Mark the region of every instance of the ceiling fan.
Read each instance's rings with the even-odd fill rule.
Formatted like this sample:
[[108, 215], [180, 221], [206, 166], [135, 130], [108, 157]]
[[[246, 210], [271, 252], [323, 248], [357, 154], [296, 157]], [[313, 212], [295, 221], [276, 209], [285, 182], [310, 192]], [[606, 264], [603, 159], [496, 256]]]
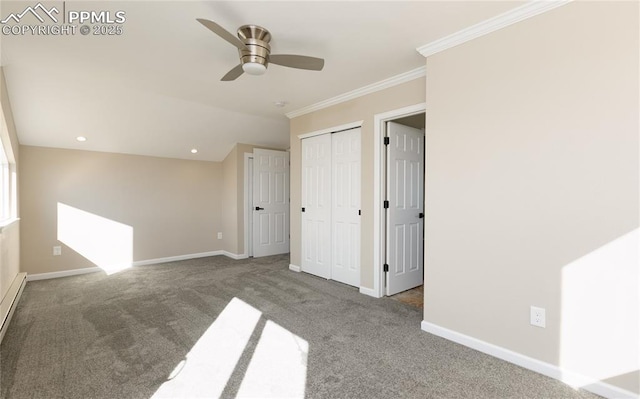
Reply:
[[232, 34], [213, 21], [202, 19], [196, 19], [204, 26], [237, 48], [240, 56], [240, 64], [229, 71], [221, 80], [224, 81], [231, 81], [236, 79], [245, 72], [252, 75], [261, 75], [265, 73], [269, 63], [293, 68], [318, 71], [322, 70], [324, 65], [324, 60], [320, 58], [298, 55], [283, 54], [271, 55], [269, 43], [271, 39], [271, 35], [268, 30], [256, 25], [244, 25], [237, 29], [237, 37]]

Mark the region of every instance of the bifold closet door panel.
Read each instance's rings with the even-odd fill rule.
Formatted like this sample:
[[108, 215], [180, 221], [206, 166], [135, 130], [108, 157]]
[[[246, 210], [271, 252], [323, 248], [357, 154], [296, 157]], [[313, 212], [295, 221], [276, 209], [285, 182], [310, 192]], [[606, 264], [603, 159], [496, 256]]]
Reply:
[[361, 153], [361, 129], [357, 128], [337, 133], [331, 135], [332, 147], [332, 247], [331, 255], [332, 261], [331, 279], [357, 287], [360, 285], [360, 221]]
[[332, 210], [331, 201], [331, 134], [327, 134], [308, 138], [302, 140], [302, 207], [301, 211], [302, 219], [302, 262], [301, 266], [302, 271], [325, 278], [331, 278], [331, 214]]

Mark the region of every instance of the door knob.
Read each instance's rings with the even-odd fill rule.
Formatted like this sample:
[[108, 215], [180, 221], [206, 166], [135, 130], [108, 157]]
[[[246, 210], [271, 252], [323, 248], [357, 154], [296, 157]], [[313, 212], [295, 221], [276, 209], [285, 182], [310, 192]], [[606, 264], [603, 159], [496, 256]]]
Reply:
[[424, 218], [424, 213], [419, 213], [419, 218]]
[[264, 210], [264, 208], [256, 206], [255, 209], [257, 211]]

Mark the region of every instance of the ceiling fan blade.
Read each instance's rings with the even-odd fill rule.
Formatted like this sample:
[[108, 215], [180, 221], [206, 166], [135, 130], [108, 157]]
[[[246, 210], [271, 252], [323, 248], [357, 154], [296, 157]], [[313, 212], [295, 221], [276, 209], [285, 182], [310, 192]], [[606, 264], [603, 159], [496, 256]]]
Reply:
[[221, 80], [222, 81], [232, 81], [236, 79], [244, 73], [244, 71], [242, 67], [242, 64], [239, 64], [228, 72], [226, 75], [225, 74]]
[[229, 32], [216, 23], [212, 21], [198, 18], [197, 21], [216, 34], [228, 42], [236, 47], [241, 50], [247, 50], [247, 48], [243, 42], [238, 38], [234, 35]]
[[324, 59], [320, 58], [299, 55], [280, 54], [276, 55], [269, 55], [269, 62], [275, 64], [288, 67], [302, 69], [319, 71], [323, 69], [324, 63]]

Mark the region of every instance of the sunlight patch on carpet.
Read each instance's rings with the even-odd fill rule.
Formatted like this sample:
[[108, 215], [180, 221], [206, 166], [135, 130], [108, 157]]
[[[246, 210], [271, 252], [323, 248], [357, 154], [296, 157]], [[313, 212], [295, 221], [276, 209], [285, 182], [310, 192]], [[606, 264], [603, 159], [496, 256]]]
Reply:
[[[182, 359], [151, 398], [216, 398], [221, 396], [234, 372], [262, 315], [262, 312], [238, 298], [233, 298], [192, 348], [183, 360]], [[269, 398], [304, 398], [309, 347], [308, 342], [268, 319], [265, 325], [239, 389], [238, 398], [252, 397]]]
[[271, 321], [267, 321], [238, 393], [238, 398], [304, 398], [307, 367], [307, 360], [309, 347], [308, 342], [275, 323]]
[[161, 385], [152, 398], [199, 397], [203, 398], [220, 397], [240, 358], [261, 316], [261, 312], [237, 298], [233, 298], [217, 318], [205, 332], [189, 352], [184, 360], [180, 362], [171, 374], [172, 378]]

